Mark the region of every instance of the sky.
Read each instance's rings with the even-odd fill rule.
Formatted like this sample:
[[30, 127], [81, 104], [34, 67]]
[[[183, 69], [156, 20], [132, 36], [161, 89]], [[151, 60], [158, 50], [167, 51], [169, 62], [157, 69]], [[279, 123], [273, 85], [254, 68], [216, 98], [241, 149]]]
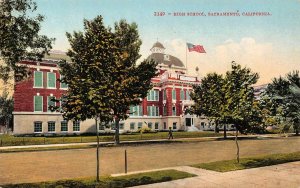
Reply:
[[[253, 71], [259, 73], [260, 78], [257, 84], [263, 84], [270, 83], [272, 78], [285, 75], [292, 70], [300, 70], [300, 0], [254, 0], [248, 1], [240, 0], [125, 0], [36, 0], [38, 7], [37, 12], [45, 16], [45, 21], [41, 24], [42, 28], [41, 33], [56, 39], [53, 49], [66, 51], [70, 48], [65, 32], [83, 31], [83, 19], [91, 20], [98, 15], [103, 15], [105, 25], [110, 26], [121, 19], [125, 19], [129, 22], [136, 22], [142, 42], [141, 51], [142, 59], [150, 55], [150, 49], [157, 40], [165, 46], [165, 52], [181, 59], [188, 69], [189, 74], [196, 75], [195, 67], [199, 67], [199, 75], [204, 76], [210, 72], [224, 73], [230, 69], [230, 62], [234, 61], [248, 67]], [[203, 45], [207, 53], [186, 52], [186, 42]], [[240, 16], [209, 16], [210, 13], [222, 13], [224, 12], [240, 13]], [[264, 12], [268, 16], [243, 16], [250, 12]], [[202, 12], [207, 16], [188, 16], [187, 12]], [[174, 16], [174, 13], [185, 13], [185, 16]], [[165, 16], [155, 16], [156, 13], [165, 13]]]

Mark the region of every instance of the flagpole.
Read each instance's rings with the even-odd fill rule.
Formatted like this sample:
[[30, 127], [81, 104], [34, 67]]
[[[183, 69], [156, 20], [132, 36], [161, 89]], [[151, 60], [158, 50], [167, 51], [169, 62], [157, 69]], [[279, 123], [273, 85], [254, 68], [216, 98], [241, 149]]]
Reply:
[[188, 48], [187, 47], [187, 43], [185, 44], [186, 48], [186, 75], [188, 73], [187, 60], [187, 52]]

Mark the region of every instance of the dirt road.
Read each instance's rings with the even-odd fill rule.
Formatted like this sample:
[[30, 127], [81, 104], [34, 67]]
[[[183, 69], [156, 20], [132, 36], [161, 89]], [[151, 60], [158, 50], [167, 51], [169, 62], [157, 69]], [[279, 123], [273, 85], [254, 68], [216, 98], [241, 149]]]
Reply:
[[[184, 143], [158, 144], [131, 146], [115, 147], [109, 147], [101, 148], [101, 164], [100, 162], [101, 175], [105, 175], [124, 172], [124, 150], [127, 149], [128, 159], [128, 171], [133, 171], [159, 168], [194, 164], [235, 158], [236, 147], [234, 141], [230, 140], [228, 141], [187, 142]], [[27, 182], [34, 182], [83, 177], [95, 176], [96, 150], [94, 149], [84, 149], [68, 150], [52, 151], [30, 152], [4, 153], [0, 154], [0, 184]], [[278, 153], [284, 153], [300, 151], [300, 138], [284, 138], [282, 139], [254, 140], [244, 140], [240, 141], [241, 157]]]

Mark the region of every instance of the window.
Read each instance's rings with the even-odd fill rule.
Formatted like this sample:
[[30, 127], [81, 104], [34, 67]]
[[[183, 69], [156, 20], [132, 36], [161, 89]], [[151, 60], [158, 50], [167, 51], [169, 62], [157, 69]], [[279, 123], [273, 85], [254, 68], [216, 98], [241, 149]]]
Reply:
[[201, 125], [204, 129], [205, 123], [204, 122], [201, 122]]
[[48, 132], [55, 132], [55, 122], [53, 121], [49, 121], [48, 124]]
[[155, 129], [159, 129], [159, 122], [155, 122]]
[[163, 127], [164, 125], [164, 130], [166, 130], [167, 129], [166, 122], [162, 123], [164, 124]]
[[64, 132], [68, 131], [68, 122], [66, 121], [61, 121], [61, 131]]
[[152, 129], [152, 122], [149, 122], [148, 124], [148, 128]]
[[142, 122], [138, 122], [138, 129], [141, 129], [143, 124]]
[[34, 122], [34, 132], [37, 133], [41, 133], [42, 131], [42, 122], [38, 121]]
[[163, 106], [163, 115], [166, 116], [167, 116], [167, 106]]
[[119, 129], [122, 130], [124, 129], [124, 123], [119, 123]]
[[159, 107], [157, 106], [147, 106], [148, 116], [159, 116]]
[[176, 90], [174, 88], [172, 91], [172, 100], [176, 100]]
[[103, 122], [101, 123], [99, 123], [99, 130], [105, 130], [105, 123]]
[[185, 100], [184, 94], [184, 90], [180, 90], [180, 100]]
[[173, 122], [173, 129], [177, 129], [177, 122]]
[[176, 116], [176, 107], [174, 105], [172, 108], [172, 115], [175, 116]]
[[186, 90], [186, 100], [190, 100], [190, 94], [188, 90]]
[[41, 96], [34, 96], [34, 111], [38, 112], [42, 112], [43, 110], [43, 97]]
[[[62, 82], [60, 82], [60, 88], [63, 89], [67, 89], [68, 87], [68, 85]], [[64, 78], [62, 77], [64, 76], [60, 75], [60, 79]]]
[[34, 74], [34, 87], [37, 88], [42, 88], [43, 86], [43, 72], [39, 71], [35, 71]]
[[159, 101], [159, 90], [151, 90], [148, 92], [147, 99], [149, 101]]
[[167, 98], [167, 91], [165, 90], [163, 90], [163, 100], [166, 100]]
[[136, 123], [132, 122], [130, 124], [130, 130], [134, 130], [135, 128], [135, 124]]
[[47, 88], [56, 88], [56, 74], [51, 72], [48, 72], [47, 75]]
[[128, 115], [133, 116], [143, 116], [143, 113], [142, 106], [140, 105], [136, 106], [130, 106], [130, 114]]
[[80, 131], [80, 122], [78, 121], [74, 121], [73, 124], [73, 131]]
[[47, 107], [47, 111], [52, 111], [48, 108], [51, 106], [56, 106], [56, 102], [51, 100], [54, 99], [55, 101], [55, 97], [53, 96], [48, 96], [47, 99], [47, 103], [48, 103]]

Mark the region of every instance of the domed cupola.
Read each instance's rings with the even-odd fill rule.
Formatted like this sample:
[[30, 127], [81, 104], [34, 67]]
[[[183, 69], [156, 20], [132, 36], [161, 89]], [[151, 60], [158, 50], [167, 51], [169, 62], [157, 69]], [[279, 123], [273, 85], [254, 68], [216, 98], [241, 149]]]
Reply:
[[152, 53], [162, 53], [163, 55], [165, 48], [161, 43], [157, 41], [152, 47], [150, 50]]

